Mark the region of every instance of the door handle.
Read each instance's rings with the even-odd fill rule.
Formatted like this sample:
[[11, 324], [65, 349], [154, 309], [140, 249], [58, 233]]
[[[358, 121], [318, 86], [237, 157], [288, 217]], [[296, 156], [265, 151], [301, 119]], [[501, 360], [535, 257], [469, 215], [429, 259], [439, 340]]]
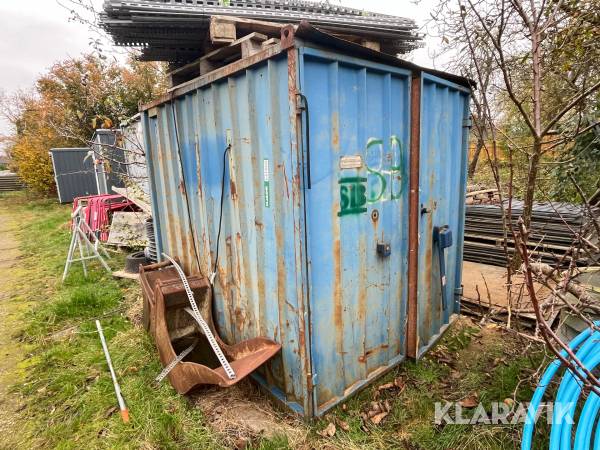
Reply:
[[435, 226], [433, 229], [433, 238], [438, 250], [440, 273], [440, 278], [442, 298], [442, 305], [444, 312], [447, 308], [446, 287], [445, 253], [445, 249], [452, 246], [452, 232], [447, 224], [441, 227]]

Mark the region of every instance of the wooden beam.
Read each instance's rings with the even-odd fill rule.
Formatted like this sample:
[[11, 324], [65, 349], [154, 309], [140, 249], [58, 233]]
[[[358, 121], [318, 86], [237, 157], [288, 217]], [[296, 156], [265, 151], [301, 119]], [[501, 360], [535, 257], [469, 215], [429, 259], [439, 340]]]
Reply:
[[213, 21], [218, 22], [227, 22], [233, 24], [236, 28], [238, 34], [257, 32], [268, 35], [270, 37], [280, 37], [281, 29], [287, 25], [270, 22], [244, 18], [216, 15], [211, 17], [211, 25]]
[[223, 20], [213, 17], [210, 21], [209, 34], [211, 43], [214, 45], [221, 45], [223, 44], [228, 45], [235, 41], [237, 37], [236, 32], [236, 24], [229, 20]]
[[170, 87], [172, 88], [193, 79], [211, 72], [236, 60], [242, 59], [253, 55], [263, 50], [262, 42], [263, 43], [269, 40], [267, 36], [260, 33], [254, 32], [232, 42], [228, 45], [212, 51], [200, 58], [168, 73]]
[[381, 45], [379, 41], [377, 41], [362, 39], [360, 42], [361, 45], [370, 49], [377, 51], [381, 51]]

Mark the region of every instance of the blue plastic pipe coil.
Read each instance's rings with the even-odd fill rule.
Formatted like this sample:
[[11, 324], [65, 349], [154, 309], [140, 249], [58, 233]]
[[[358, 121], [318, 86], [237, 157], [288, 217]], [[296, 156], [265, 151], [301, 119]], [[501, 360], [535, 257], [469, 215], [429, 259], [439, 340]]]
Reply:
[[[583, 382], [568, 369], [565, 373], [560, 384], [553, 407], [549, 450], [600, 450], [600, 421], [597, 420], [600, 409], [600, 399], [596, 393], [591, 391], [578, 416], [576, 414], [577, 405], [581, 394]], [[557, 358], [547, 367], [533, 396], [528, 409], [523, 434], [521, 450], [531, 450], [535, 423], [535, 418], [545, 392], [562, 365], [561, 361]], [[588, 371], [592, 372], [600, 362], [600, 332], [588, 328], [571, 341], [569, 346]], [[567, 359], [567, 353], [563, 350], [560, 354]], [[583, 370], [578, 369], [580, 374], [585, 377]], [[595, 326], [600, 326], [600, 322], [594, 322]], [[573, 439], [573, 427], [575, 427], [575, 433]]]

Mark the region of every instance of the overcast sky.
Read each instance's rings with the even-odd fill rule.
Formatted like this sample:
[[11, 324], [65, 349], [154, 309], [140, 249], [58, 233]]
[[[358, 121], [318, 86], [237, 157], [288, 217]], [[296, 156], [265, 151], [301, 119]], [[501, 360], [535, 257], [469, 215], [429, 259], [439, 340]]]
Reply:
[[[0, 90], [8, 94], [20, 89], [30, 89], [39, 75], [43, 73], [56, 61], [76, 56], [90, 49], [89, 44], [91, 32], [85, 25], [70, 21], [70, 12], [55, 0], [0, 0]], [[412, 0], [341, 0], [342, 5], [400, 16], [414, 18], [420, 26], [429, 18], [431, 6], [437, 0], [421, 0], [418, 5]], [[427, 47], [416, 51], [411, 58], [414, 62], [428, 66], [434, 66], [430, 53], [436, 44], [435, 40], [427, 39]], [[8, 131], [7, 123], [0, 123], [0, 135]], [[102, 5], [102, 0], [90, 0], [100, 9]], [[332, 3], [340, 3], [340, 0], [332, 0]], [[64, 4], [68, 4], [68, 0], [61, 0]]]

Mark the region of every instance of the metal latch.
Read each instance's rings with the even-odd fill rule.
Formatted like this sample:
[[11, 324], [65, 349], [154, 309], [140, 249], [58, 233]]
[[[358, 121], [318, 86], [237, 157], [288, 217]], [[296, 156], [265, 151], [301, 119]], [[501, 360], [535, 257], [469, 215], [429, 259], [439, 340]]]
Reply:
[[433, 227], [433, 238], [434, 242], [437, 246], [438, 250], [440, 273], [442, 297], [442, 305], [444, 310], [447, 310], [446, 287], [445, 253], [445, 249], [451, 247], [453, 243], [452, 232], [447, 224], [441, 227]]
[[387, 257], [391, 255], [391, 247], [389, 243], [377, 243], [376, 250], [377, 250], [377, 254], [382, 257]]

